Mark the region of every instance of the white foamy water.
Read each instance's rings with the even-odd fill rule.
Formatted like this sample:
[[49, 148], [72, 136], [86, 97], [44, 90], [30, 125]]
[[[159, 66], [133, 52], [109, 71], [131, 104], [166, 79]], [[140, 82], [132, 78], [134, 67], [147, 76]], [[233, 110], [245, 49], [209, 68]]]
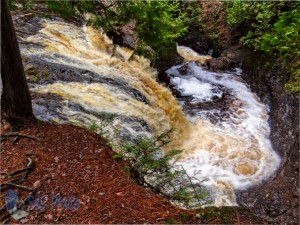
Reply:
[[[182, 65], [172, 67], [167, 72], [171, 79], [171, 82], [177, 90], [181, 92], [182, 96], [192, 96], [192, 101], [207, 102], [211, 102], [214, 95], [220, 97], [222, 94], [219, 87], [222, 87], [229, 92], [233, 99], [228, 110], [229, 117], [215, 124], [212, 123], [202, 115], [201, 109], [197, 115], [189, 117], [192, 127], [192, 131], [190, 139], [184, 143], [183, 147], [184, 151], [183, 158], [178, 164], [184, 167], [190, 175], [202, 180], [204, 185], [215, 189], [220, 186], [226, 186], [230, 191], [230, 187], [236, 190], [241, 190], [260, 183], [272, 175], [278, 167], [280, 162], [280, 158], [273, 149], [269, 139], [270, 131], [268, 121], [267, 106], [261, 103], [256, 95], [252, 93], [245, 83], [239, 76], [229, 73], [216, 73], [207, 71], [200, 67], [194, 62], [189, 62], [186, 69], [187, 74], [181, 75], [179, 71]], [[233, 204], [234, 195], [225, 197], [220, 195], [224, 192], [220, 192], [218, 197], [215, 202], [216, 205]]]
[[171, 84], [176, 86], [178, 90], [180, 90], [182, 96], [192, 96], [194, 100], [197, 100], [202, 102], [212, 100], [212, 97], [217, 96], [217, 97], [221, 97], [222, 92], [213, 92], [213, 87], [210, 83], [206, 82], [202, 82], [196, 78], [192, 76], [187, 77], [183, 78], [178, 77], [174, 77], [170, 78]]
[[[48, 98], [34, 99], [34, 109], [39, 118], [49, 121], [64, 122], [72, 122], [82, 125], [89, 125], [94, 121], [99, 121], [97, 115], [102, 112], [118, 115], [118, 121], [113, 122], [116, 129], [121, 130], [120, 126], [127, 129], [122, 133], [133, 133], [141, 129], [143, 134], [149, 132], [137, 126], [144, 126], [138, 121], [144, 121], [151, 133], [157, 135], [170, 128], [176, 129], [172, 148], [179, 148], [184, 149], [181, 160], [177, 165], [182, 165], [189, 174], [202, 181], [204, 185], [211, 189], [213, 205], [235, 205], [235, 199], [234, 190], [247, 188], [260, 183], [274, 173], [280, 162], [278, 155], [273, 151], [269, 138], [269, 132], [267, 109], [251, 91], [239, 76], [240, 70], [236, 74], [224, 73], [214, 73], [206, 71], [193, 62], [187, 64], [187, 74], [182, 76], [178, 70], [182, 65], [173, 67], [167, 70], [171, 78], [171, 82], [182, 95], [191, 97], [193, 104], [200, 104], [213, 101], [223, 96], [225, 88], [234, 98], [228, 110], [228, 118], [213, 124], [206, 117], [206, 113], [211, 110], [200, 110], [193, 116], [185, 116], [180, 106], [168, 88], [161, 85], [155, 80], [156, 72], [145, 58], [135, 56], [129, 61], [132, 51], [125, 48], [115, 47], [105, 34], [88, 27], [79, 27], [63, 22], [44, 20], [43, 26], [39, 32], [23, 39], [24, 43], [21, 47], [22, 55], [32, 59], [43, 59], [43, 63], [58, 65], [65, 70], [72, 68], [65, 76], [71, 76], [75, 74], [83, 79], [87, 75], [92, 73], [97, 77], [89, 80], [74, 81], [66, 79], [31, 84], [31, 91], [43, 96], [50, 94], [59, 98], [54, 99]], [[201, 65], [207, 57], [196, 54], [185, 47], [178, 46], [178, 51], [186, 57], [186, 61], [195, 60]], [[145, 101], [133, 94], [144, 96]], [[99, 83], [98, 77], [106, 80]], [[76, 73], [80, 70], [86, 72]]]

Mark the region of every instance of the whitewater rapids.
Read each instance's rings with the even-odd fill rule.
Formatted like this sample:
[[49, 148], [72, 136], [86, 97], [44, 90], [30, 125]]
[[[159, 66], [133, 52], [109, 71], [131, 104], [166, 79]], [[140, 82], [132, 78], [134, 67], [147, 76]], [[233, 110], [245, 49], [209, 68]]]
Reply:
[[[31, 93], [38, 95], [33, 101], [34, 114], [41, 120], [65, 123], [75, 123], [84, 127], [100, 120], [98, 114], [104, 113], [116, 115], [115, 119], [112, 123], [115, 132], [121, 132], [135, 136], [152, 134], [156, 135], [170, 128], [175, 128], [172, 145], [168, 148], [175, 148], [184, 149], [181, 160], [177, 165], [184, 167], [187, 173], [202, 181], [205, 186], [210, 190], [213, 196], [213, 205], [219, 206], [226, 205], [236, 205], [234, 190], [242, 190], [261, 183], [275, 173], [280, 163], [280, 158], [273, 149], [269, 139], [270, 131], [268, 123], [268, 111], [267, 106], [261, 103], [256, 95], [252, 93], [240, 76], [241, 70], [234, 73], [216, 73], [207, 71], [195, 62], [195, 57], [203, 57], [181, 45], [178, 51], [187, 59], [185, 65], [186, 73], [182, 74], [180, 70], [183, 65], [177, 65], [171, 68], [167, 72], [174, 90], [178, 91], [183, 98], [178, 100], [174, 97], [169, 89], [156, 81], [156, 71], [150, 67], [148, 60], [138, 56], [132, 56], [133, 50], [113, 45], [112, 41], [103, 33], [86, 26], [79, 27], [66, 22], [40, 19], [41, 28], [34, 34], [20, 37], [22, 56], [28, 58], [29, 64], [39, 67], [43, 64], [53, 68], [48, 74], [58, 73], [62, 76], [55, 79], [44, 78], [30, 83]], [[193, 114], [182, 110], [188, 99], [190, 105], [199, 105], [212, 102], [223, 97], [226, 91], [232, 100], [228, 109], [225, 119], [213, 122], [208, 118], [212, 115], [220, 119], [222, 113], [220, 109], [193, 110]], [[68, 72], [64, 78], [64, 71]]]

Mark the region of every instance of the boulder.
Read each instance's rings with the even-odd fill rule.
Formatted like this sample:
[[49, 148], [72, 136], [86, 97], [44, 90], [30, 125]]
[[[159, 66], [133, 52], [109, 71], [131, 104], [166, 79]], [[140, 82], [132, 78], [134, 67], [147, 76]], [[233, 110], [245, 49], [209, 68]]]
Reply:
[[218, 57], [220, 58], [215, 58], [207, 59], [204, 64], [207, 69], [213, 71], [222, 71], [231, 70], [235, 68], [236, 66], [236, 62], [228, 58], [224, 57]]

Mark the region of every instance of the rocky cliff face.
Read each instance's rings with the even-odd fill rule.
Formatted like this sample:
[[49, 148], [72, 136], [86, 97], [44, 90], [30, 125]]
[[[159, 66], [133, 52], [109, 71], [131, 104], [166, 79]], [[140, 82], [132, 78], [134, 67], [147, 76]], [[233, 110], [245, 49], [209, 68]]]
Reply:
[[276, 175], [270, 180], [259, 186], [238, 194], [240, 205], [251, 208], [261, 217], [272, 222], [285, 223], [299, 223], [299, 218], [298, 214], [299, 210], [299, 122], [299, 94], [290, 94], [282, 87], [287, 76], [284, 70], [278, 65], [274, 64], [268, 68], [265, 67], [267, 60], [260, 56], [248, 52], [244, 52], [243, 57], [243, 77], [248, 83], [253, 91], [265, 102], [270, 106], [269, 121], [271, 128], [271, 139], [274, 149], [279, 153], [282, 158], [282, 163]]

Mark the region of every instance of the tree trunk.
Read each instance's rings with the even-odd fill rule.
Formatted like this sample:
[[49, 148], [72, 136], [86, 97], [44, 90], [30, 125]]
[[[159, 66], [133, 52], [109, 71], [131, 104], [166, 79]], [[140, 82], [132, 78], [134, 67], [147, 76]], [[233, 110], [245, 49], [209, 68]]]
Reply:
[[26, 123], [36, 121], [32, 111], [31, 97], [27, 83], [23, 66], [19, 48], [10, 12], [6, 1], [1, 0], [1, 75], [3, 87], [1, 99], [1, 107], [2, 119], [5, 119], [13, 126]]

